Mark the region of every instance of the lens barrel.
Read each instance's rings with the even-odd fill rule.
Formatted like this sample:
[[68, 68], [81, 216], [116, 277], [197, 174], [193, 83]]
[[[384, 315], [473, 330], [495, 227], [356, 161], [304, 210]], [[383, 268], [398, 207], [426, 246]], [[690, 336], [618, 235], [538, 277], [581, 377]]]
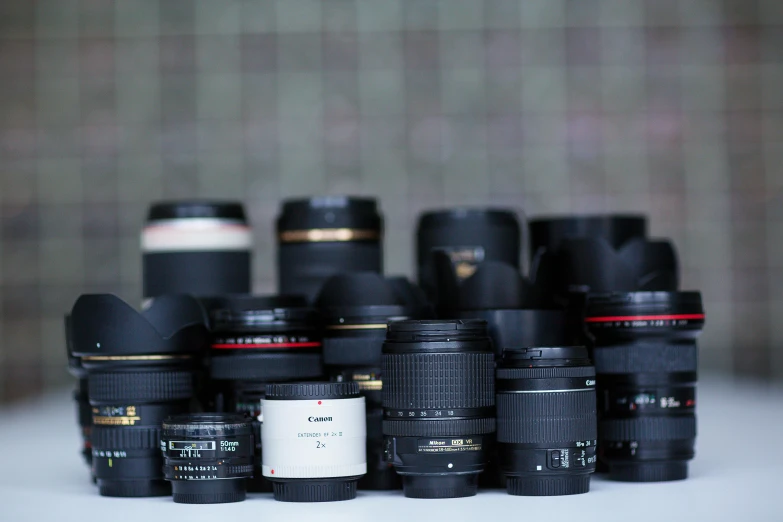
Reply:
[[365, 400], [360, 394], [358, 384], [353, 382], [338, 383], [303, 383], [269, 384], [262, 407], [264, 418], [262, 433], [263, 459], [263, 475], [273, 482], [275, 500], [288, 502], [323, 502], [355, 499], [358, 479], [367, 472], [365, 445], [366, 441]]
[[602, 238], [614, 248], [619, 248], [628, 241], [635, 238], [643, 239], [647, 237], [647, 219], [644, 215], [622, 214], [538, 218], [530, 220], [529, 225], [531, 248], [531, 255], [535, 255], [539, 248], [556, 249], [563, 240], [575, 238]]
[[337, 197], [317, 197], [285, 201], [277, 222], [278, 244], [278, 291], [284, 294], [305, 295], [310, 302], [314, 300], [326, 279], [336, 274], [366, 271], [382, 273], [382, 256], [383, 223], [375, 198]]
[[688, 469], [687, 462], [693, 458], [696, 433], [697, 338], [703, 328], [705, 319], [700, 292], [635, 292], [594, 295], [588, 296], [585, 323], [594, 339], [594, 360], [597, 374], [599, 415], [599, 460], [608, 466], [609, 478], [620, 481], [643, 482], [679, 480], [687, 478]]
[[595, 471], [597, 434], [595, 372], [585, 347], [536, 347], [505, 350], [498, 364], [497, 375], [497, 438], [501, 467], [507, 478], [507, 492], [512, 495], [537, 496], [566, 495], [589, 492], [590, 474]]
[[248, 417], [238, 414], [202, 413], [171, 416], [164, 421], [162, 426], [160, 447], [164, 457], [165, 464], [163, 469], [166, 480], [171, 482], [174, 502], [190, 504], [205, 504], [241, 502], [246, 498], [246, 479], [253, 475], [254, 442], [252, 425]]
[[173, 201], [153, 204], [149, 211], [147, 221], [141, 234], [141, 247], [143, 254], [143, 294], [146, 299], [166, 294], [190, 294], [200, 296], [227, 294], [245, 294], [251, 291], [251, 264], [252, 236], [242, 204], [234, 202], [189, 201]]
[[413, 498], [448, 498], [472, 496], [477, 492], [478, 475], [484, 470], [487, 460], [485, 438], [495, 431], [494, 359], [485, 320], [410, 320], [390, 323], [383, 349], [383, 368], [384, 376], [383, 399], [384, 415], [383, 432], [386, 438], [387, 459], [402, 477], [405, 496]]
[[476, 264], [485, 261], [497, 261], [506, 263], [512, 266], [518, 271], [520, 267], [521, 243], [520, 226], [516, 211], [504, 209], [483, 209], [459, 208], [446, 210], [427, 212], [420, 216], [417, 233], [418, 283], [431, 298], [435, 297], [436, 282], [431, 256], [432, 251], [436, 249], [445, 251], [451, 259], [459, 279], [464, 279], [474, 272]]

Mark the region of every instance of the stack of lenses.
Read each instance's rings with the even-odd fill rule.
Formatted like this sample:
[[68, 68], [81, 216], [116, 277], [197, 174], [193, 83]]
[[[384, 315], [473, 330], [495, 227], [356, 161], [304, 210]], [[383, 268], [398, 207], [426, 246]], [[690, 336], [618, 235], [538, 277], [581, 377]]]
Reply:
[[384, 415], [383, 432], [386, 437], [387, 459], [402, 477], [405, 496], [413, 498], [448, 498], [472, 496], [476, 494], [479, 474], [484, 470], [487, 461], [485, 438], [495, 432], [495, 413], [494, 358], [484, 320], [411, 321], [390, 322], [383, 348], [383, 368], [384, 376], [383, 399]]
[[166, 296], [158, 298], [142, 315], [113, 295], [83, 295], [76, 302], [71, 313], [71, 329], [74, 355], [80, 357], [88, 376], [89, 401], [92, 407], [92, 464], [101, 495], [119, 497], [144, 497], [170, 494], [170, 489], [163, 479], [160, 446], [160, 425], [167, 415], [189, 412], [193, 390], [195, 367], [206, 343], [207, 333], [202, 308], [195, 299], [184, 296]]
[[314, 300], [325, 280], [335, 274], [366, 271], [381, 273], [383, 260], [382, 247], [383, 226], [375, 198], [315, 197], [308, 199], [285, 201], [277, 223], [278, 243], [278, 290], [281, 294], [304, 295], [310, 303]]
[[502, 469], [507, 478], [508, 494], [533, 496], [580, 494], [589, 491], [590, 477], [596, 466], [597, 423], [596, 415], [595, 369], [591, 364], [585, 347], [542, 347], [505, 350], [497, 368], [497, 432], [498, 450]]
[[[316, 311], [305, 306], [304, 299], [285, 297], [266, 297], [237, 296], [224, 298], [211, 313], [211, 341], [210, 374], [212, 379], [214, 410], [243, 413], [252, 416], [256, 433], [260, 433], [261, 401], [264, 397], [268, 383], [316, 379], [323, 376], [321, 326]], [[267, 491], [271, 488], [258, 471], [249, 487], [250, 491]], [[256, 447], [256, 465], [261, 465], [261, 447]], [[260, 437], [256, 437], [256, 444], [260, 444]]]
[[486, 261], [495, 261], [505, 263], [519, 271], [520, 267], [521, 238], [519, 221], [516, 212], [504, 209], [481, 209], [460, 208], [424, 213], [419, 219], [417, 234], [418, 283], [431, 299], [436, 299], [436, 276], [431, 255], [434, 250], [441, 250], [447, 254], [459, 279], [464, 279], [472, 275], [477, 264]]
[[585, 322], [595, 339], [594, 356], [598, 384], [599, 426], [599, 457], [608, 468], [609, 478], [622, 481], [641, 482], [679, 480], [687, 477], [687, 462], [693, 458], [696, 433], [695, 407], [696, 403], [695, 388], [697, 377], [697, 338], [703, 327], [705, 318], [700, 294], [696, 292], [637, 292], [592, 295], [588, 297]]
[[335, 276], [326, 282], [316, 302], [324, 319], [324, 361], [332, 380], [340, 382], [356, 381], [366, 401], [368, 473], [359, 481], [359, 489], [379, 490], [400, 489], [399, 477], [385, 460], [382, 427], [382, 349], [388, 322], [426, 317], [429, 311], [425, 300], [407, 280], [392, 280], [373, 273], [356, 273]]
[[248, 294], [251, 289], [251, 263], [252, 237], [242, 204], [233, 202], [183, 201], [156, 203], [150, 207], [147, 221], [141, 234], [141, 246], [143, 254], [143, 296], [148, 299], [167, 294], [190, 294], [200, 296], [228, 294]]

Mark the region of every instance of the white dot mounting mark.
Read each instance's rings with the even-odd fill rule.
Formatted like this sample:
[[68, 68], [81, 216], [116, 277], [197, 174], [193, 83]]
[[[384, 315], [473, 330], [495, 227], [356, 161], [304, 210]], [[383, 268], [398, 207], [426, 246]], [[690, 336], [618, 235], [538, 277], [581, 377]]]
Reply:
[[451, 463], [449, 463], [447, 467], [450, 469], [453, 468], [453, 464]]
[[540, 465], [539, 464], [536, 468], [537, 471], [541, 471], [542, 470], [542, 466]]
[[101, 347], [101, 344], [100, 343], [96, 343], [96, 347], [99, 348]]

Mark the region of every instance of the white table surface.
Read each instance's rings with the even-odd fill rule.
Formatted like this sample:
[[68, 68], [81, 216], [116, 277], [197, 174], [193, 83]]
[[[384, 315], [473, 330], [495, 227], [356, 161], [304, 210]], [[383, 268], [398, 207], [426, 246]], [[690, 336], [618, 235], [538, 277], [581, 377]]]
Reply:
[[651, 484], [614, 483], [594, 476], [589, 494], [563, 497], [511, 497], [503, 491], [481, 491], [475, 498], [435, 500], [405, 499], [401, 492], [383, 493], [360, 492], [356, 501], [314, 504], [275, 503], [270, 494], [250, 494], [245, 502], [220, 505], [175, 505], [170, 498], [124, 499], [100, 497], [79, 454], [80, 442], [70, 390], [0, 410], [0, 522], [57, 520], [68, 521], [145, 522], [159, 520], [178, 522], [249, 520], [258, 521], [367, 522], [460, 521], [574, 521], [626, 522], [723, 521], [742, 522], [783, 521], [783, 387], [765, 384], [745, 383], [711, 377], [699, 383], [697, 412], [699, 423], [696, 459], [691, 463], [688, 481]]

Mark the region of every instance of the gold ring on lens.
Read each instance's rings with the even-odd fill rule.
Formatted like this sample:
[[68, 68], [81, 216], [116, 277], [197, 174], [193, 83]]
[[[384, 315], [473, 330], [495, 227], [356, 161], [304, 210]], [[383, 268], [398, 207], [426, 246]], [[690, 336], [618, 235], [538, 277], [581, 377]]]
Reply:
[[331, 330], [357, 330], [380, 329], [387, 329], [387, 323], [378, 324], [349, 324], [327, 325], [324, 329]]
[[82, 360], [87, 361], [153, 361], [162, 360], [185, 359], [189, 359], [191, 355], [141, 355], [137, 356], [86, 356], [82, 357]]
[[336, 228], [334, 229], [312, 229], [284, 231], [279, 234], [280, 243], [319, 242], [343, 242], [367, 240], [378, 240], [380, 236], [379, 230], [365, 229]]
[[356, 381], [358, 384], [360, 390], [375, 391], [383, 390], [382, 389], [383, 382], [380, 380], [375, 380], [373, 381]]

